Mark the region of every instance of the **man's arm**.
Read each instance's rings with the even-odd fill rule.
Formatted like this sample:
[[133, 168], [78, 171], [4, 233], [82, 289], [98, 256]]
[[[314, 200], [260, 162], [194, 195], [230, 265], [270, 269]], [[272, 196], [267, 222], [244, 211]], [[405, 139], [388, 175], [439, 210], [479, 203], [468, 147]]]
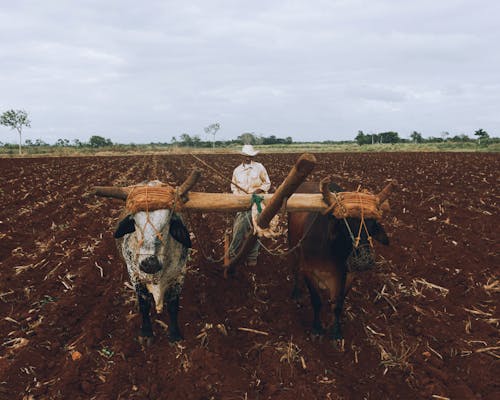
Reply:
[[259, 189], [263, 190], [261, 191], [264, 192], [268, 192], [270, 188], [271, 185], [269, 176], [268, 175], [267, 171], [264, 166], [262, 166], [262, 170], [260, 174], [260, 178], [263, 183], [262, 184]]
[[233, 172], [232, 178], [231, 181], [232, 181], [231, 186], [231, 190], [233, 194], [237, 194], [239, 193], [239, 189], [233, 184], [236, 183], [237, 183], [236, 174], [236, 168]]

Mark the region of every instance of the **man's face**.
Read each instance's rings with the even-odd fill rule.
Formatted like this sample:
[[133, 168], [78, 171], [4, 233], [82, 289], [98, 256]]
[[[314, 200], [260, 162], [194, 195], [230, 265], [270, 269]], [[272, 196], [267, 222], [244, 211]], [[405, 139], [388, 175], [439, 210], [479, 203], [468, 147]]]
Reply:
[[243, 162], [245, 164], [250, 164], [253, 158], [253, 157], [246, 155], [244, 155]]

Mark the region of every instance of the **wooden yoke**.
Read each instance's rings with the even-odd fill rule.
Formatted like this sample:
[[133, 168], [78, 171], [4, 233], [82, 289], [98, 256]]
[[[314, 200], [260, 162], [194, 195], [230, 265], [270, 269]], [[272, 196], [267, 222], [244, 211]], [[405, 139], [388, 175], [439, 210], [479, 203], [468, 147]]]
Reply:
[[[258, 218], [257, 223], [259, 227], [265, 229], [269, 227], [269, 223], [280, 209], [285, 198], [290, 197], [310, 173], [316, 164], [316, 159], [313, 154], [305, 153], [297, 160], [295, 165], [291, 170], [286, 178], [269, 200], [264, 201], [266, 206]], [[245, 258], [249, 251], [255, 244], [257, 240], [257, 236], [251, 231], [244, 241], [235, 257], [225, 262], [224, 266], [225, 270], [224, 274], [227, 278], [227, 272], [234, 272], [236, 265]]]

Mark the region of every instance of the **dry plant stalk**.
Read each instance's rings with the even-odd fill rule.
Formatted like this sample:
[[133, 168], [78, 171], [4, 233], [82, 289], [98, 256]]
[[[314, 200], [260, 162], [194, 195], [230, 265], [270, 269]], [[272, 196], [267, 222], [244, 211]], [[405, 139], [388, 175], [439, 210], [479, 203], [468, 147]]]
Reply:
[[15, 351], [26, 346], [29, 342], [29, 340], [25, 338], [18, 337], [16, 338], [10, 339], [3, 343], [3, 346], [7, 348], [8, 350], [8, 354], [10, 354]]
[[249, 332], [266, 336], [270, 335], [269, 334], [268, 332], [261, 331], [249, 328], [241, 327], [236, 328], [241, 331]]
[[183, 352], [187, 348], [179, 343], [177, 341], [175, 344], [176, 359], [180, 359], [180, 366], [183, 371], [187, 373], [191, 366], [191, 364], [188, 355]]
[[[436, 290], [444, 297], [446, 297], [449, 292], [449, 289], [443, 287], [429, 282], [423, 278], [417, 278], [412, 281], [415, 288], [417, 290], [416, 284], [420, 284], [424, 287], [431, 289]], [[421, 291], [418, 292], [421, 293]]]
[[490, 295], [493, 293], [499, 293], [500, 291], [500, 280], [491, 278], [489, 278], [487, 282], [483, 287], [488, 294]]
[[419, 345], [409, 346], [403, 338], [397, 346], [393, 341], [392, 335], [389, 333], [388, 340], [384, 334], [379, 333], [370, 328], [369, 329], [365, 329], [369, 342], [377, 347], [380, 352], [381, 365], [385, 367], [384, 375], [388, 372], [389, 368], [398, 368], [402, 370], [410, 369], [410, 371], [413, 369], [409, 360], [411, 356], [417, 349]]
[[206, 347], [208, 344], [208, 331], [212, 329], [213, 328], [213, 324], [207, 323], [205, 325], [200, 332], [196, 337], [196, 339], [200, 339], [201, 341], [201, 347]]
[[280, 342], [276, 343], [275, 349], [281, 354], [280, 362], [286, 362], [292, 367], [293, 363], [298, 362], [304, 370], [307, 368], [304, 357], [300, 355], [301, 350], [297, 345], [293, 343], [293, 338], [291, 337], [289, 342]]

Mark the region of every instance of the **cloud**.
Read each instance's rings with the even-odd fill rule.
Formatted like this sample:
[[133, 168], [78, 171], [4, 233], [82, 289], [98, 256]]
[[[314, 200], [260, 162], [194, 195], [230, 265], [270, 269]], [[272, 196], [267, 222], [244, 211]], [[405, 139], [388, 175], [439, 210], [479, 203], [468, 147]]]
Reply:
[[464, 0], [405, 2], [390, 0], [289, 1], [271, 2], [196, 1], [185, 3], [166, 1], [133, 2], [129, 0], [66, 2], [56, 0], [45, 2], [20, 0], [3, 6], [0, 12], [0, 35], [6, 39], [0, 45], [0, 109], [26, 108], [32, 116], [32, 128], [27, 135], [53, 142], [59, 137], [84, 139], [96, 133], [120, 142], [165, 141], [184, 132], [203, 135], [203, 127], [215, 121], [221, 122], [220, 138], [234, 138], [246, 130], [296, 139], [352, 139], [358, 130], [411, 132], [416, 129], [427, 135], [445, 130], [470, 133], [481, 126], [493, 135], [500, 133], [498, 64], [500, 57], [496, 49], [500, 34], [497, 20], [500, 4], [492, 0], [474, 4]]

